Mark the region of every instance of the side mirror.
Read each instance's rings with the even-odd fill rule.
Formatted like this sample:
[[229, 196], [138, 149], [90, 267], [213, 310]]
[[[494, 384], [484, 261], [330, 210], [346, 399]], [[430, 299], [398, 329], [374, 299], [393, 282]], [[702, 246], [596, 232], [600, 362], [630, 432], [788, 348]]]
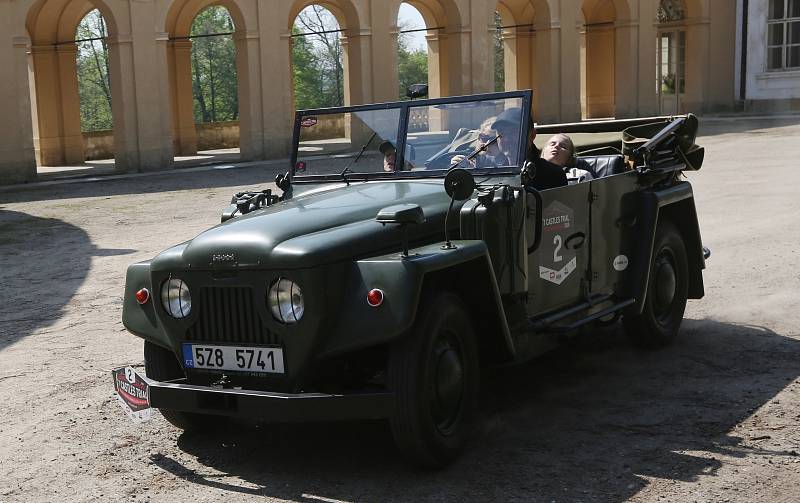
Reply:
[[396, 224], [400, 226], [403, 231], [403, 257], [408, 257], [408, 235], [407, 226], [410, 224], [421, 224], [425, 222], [424, 212], [420, 206], [416, 204], [398, 204], [380, 209], [375, 220], [383, 225], [390, 224]]
[[417, 204], [398, 204], [381, 209], [376, 216], [376, 221], [382, 224], [397, 224], [401, 225], [414, 224], [420, 224], [425, 221], [423, 209]]
[[461, 168], [456, 168], [450, 170], [446, 176], [444, 182], [445, 191], [451, 199], [460, 201], [468, 199], [473, 194], [475, 187], [475, 183], [474, 178], [470, 172]]
[[427, 84], [413, 84], [407, 88], [406, 96], [412, 100], [416, 98], [424, 97], [428, 95], [428, 90], [429, 88]]

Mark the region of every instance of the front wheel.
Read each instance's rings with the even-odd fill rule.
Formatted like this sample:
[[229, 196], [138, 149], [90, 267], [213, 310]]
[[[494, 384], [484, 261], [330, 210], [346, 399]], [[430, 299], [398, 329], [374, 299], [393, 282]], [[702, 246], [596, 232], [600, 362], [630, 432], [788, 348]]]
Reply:
[[412, 462], [424, 467], [437, 468], [445, 466], [454, 460], [463, 449], [472, 431], [477, 409], [479, 390], [479, 365], [476, 340], [469, 313], [456, 295], [448, 293], [438, 295], [429, 302], [423, 300], [422, 307], [412, 332], [392, 347], [388, 367], [388, 384], [396, 394], [396, 410], [390, 422], [395, 442], [402, 453]]
[[662, 220], [657, 227], [647, 289], [642, 313], [635, 315], [628, 315], [623, 318], [623, 324], [627, 333], [636, 344], [642, 347], [651, 348], [663, 347], [672, 342], [678, 331], [683, 318], [688, 294], [688, 264], [685, 246], [681, 235], [673, 223], [667, 220]]
[[[174, 354], [170, 351], [145, 340], [144, 348], [145, 368], [147, 376], [157, 381], [167, 381], [185, 377]], [[225, 423], [227, 417], [192, 413], [162, 408], [158, 410], [165, 419], [173, 425], [186, 431], [205, 431]]]

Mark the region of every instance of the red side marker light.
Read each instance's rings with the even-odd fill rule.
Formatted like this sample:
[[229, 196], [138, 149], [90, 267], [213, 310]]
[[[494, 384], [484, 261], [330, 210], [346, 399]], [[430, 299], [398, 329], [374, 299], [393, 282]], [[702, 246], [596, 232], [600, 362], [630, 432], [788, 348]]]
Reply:
[[384, 299], [384, 292], [379, 289], [373, 289], [368, 292], [367, 297], [367, 301], [370, 306], [374, 307], [378, 307], [383, 303]]
[[147, 288], [143, 288], [139, 290], [138, 290], [135, 294], [136, 299], [139, 304], [142, 305], [148, 302], [150, 295], [149, 291]]

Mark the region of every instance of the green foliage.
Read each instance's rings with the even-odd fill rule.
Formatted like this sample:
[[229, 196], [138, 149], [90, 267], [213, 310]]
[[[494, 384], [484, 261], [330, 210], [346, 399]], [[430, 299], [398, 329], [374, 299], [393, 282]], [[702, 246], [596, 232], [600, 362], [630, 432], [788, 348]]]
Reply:
[[407, 88], [413, 84], [428, 84], [428, 56], [426, 52], [420, 49], [413, 51], [409, 51], [400, 46], [398, 52], [399, 95], [403, 100], [407, 99], [406, 94]]
[[398, 36], [398, 95], [401, 100], [407, 100], [406, 92], [409, 86], [415, 84], [428, 84], [428, 56], [426, 51], [420, 48], [416, 49], [411, 48], [411, 40], [408, 33], [401, 33], [405, 30], [418, 28], [402, 24], [399, 27], [401, 32]]
[[232, 35], [198, 36], [231, 33], [236, 29], [226, 8], [219, 6], [210, 6], [199, 13], [193, 21], [191, 29], [192, 40], [191, 59], [194, 102], [194, 117], [196, 123], [238, 120], [238, 102], [236, 56], [236, 50]]
[[501, 17], [499, 13], [495, 11], [495, 24], [497, 28], [493, 35], [494, 53], [494, 73], [495, 91], [505, 91], [504, 48], [502, 38], [502, 30], [501, 28], [503, 25]]
[[292, 30], [292, 34], [305, 34], [292, 38], [292, 65], [295, 96], [295, 108], [302, 109], [341, 106], [344, 102], [343, 50], [339, 33], [334, 30], [340, 29], [337, 20], [328, 10], [318, 5], [311, 5], [302, 10], [296, 19]]
[[87, 14], [77, 26], [75, 40], [100, 39], [76, 43], [77, 49], [76, 63], [80, 106], [81, 131], [107, 130], [113, 128], [108, 62], [108, 49], [106, 40], [107, 32], [105, 23], [99, 11], [95, 9]]

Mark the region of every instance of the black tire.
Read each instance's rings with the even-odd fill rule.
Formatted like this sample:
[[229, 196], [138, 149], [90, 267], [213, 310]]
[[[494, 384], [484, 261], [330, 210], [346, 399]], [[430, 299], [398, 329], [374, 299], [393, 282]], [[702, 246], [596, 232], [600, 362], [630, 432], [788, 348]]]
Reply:
[[413, 463], [426, 468], [441, 468], [453, 461], [462, 451], [473, 429], [477, 410], [480, 378], [477, 344], [469, 313], [457, 295], [446, 293], [420, 302], [421, 309], [411, 333], [391, 348], [387, 373], [389, 386], [396, 394], [396, 410], [390, 421], [395, 442], [403, 455]]
[[[180, 365], [174, 354], [170, 351], [152, 343], [145, 341], [144, 347], [145, 369], [147, 376], [157, 381], [167, 381], [185, 377]], [[197, 431], [205, 431], [223, 425], [228, 419], [222, 416], [209, 415], [185, 412], [162, 408], [158, 410], [166, 420], [175, 426], [188, 432]]]
[[642, 314], [624, 316], [623, 323], [626, 332], [636, 345], [645, 348], [657, 348], [665, 346], [672, 342], [677, 334], [684, 315], [688, 293], [688, 263], [685, 245], [681, 235], [673, 223], [667, 220], [661, 220], [657, 227], [647, 289]]

